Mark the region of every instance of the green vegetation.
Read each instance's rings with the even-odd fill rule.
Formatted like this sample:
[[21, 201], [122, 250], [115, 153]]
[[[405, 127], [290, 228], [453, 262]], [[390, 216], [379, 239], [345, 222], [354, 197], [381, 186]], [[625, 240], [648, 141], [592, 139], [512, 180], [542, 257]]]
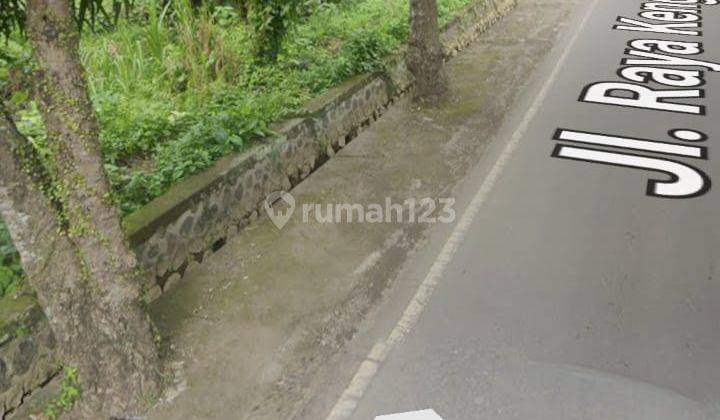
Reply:
[[0, 299], [4, 296], [12, 293], [18, 290], [22, 279], [22, 270], [18, 253], [14, 248], [9, 234], [4, 224], [0, 223]]
[[[381, 59], [407, 42], [409, 0], [240, 0], [240, 6], [192, 6], [188, 0], [138, 0], [112, 25], [97, 25], [93, 31], [84, 30], [81, 46], [82, 61], [87, 70], [90, 92], [101, 128], [101, 145], [114, 199], [124, 214], [130, 213], [166, 191], [174, 182], [204, 169], [226, 154], [242, 150], [267, 135], [269, 123], [294, 113], [309, 99], [357, 74], [375, 71], [382, 65]], [[20, 130], [42, 151], [46, 150], [45, 132], [38, 108], [31, 94], [33, 62], [28, 44], [16, 29], [0, 49], [0, 88]], [[0, 296], [17, 285], [17, 261], [4, 228], [0, 228], [0, 247], [4, 264], [0, 276]], [[446, 22], [472, 0], [439, 0], [441, 24]]]
[[[240, 149], [265, 134], [269, 123], [294, 111], [314, 95], [356, 74], [377, 69], [381, 58], [404, 43], [407, 35], [408, 0], [369, 0], [333, 3], [308, 2], [313, 9], [303, 22], [290, 30], [275, 64], [261, 64], [253, 57], [253, 34], [234, 8], [224, 6], [194, 12], [188, 3], [179, 0], [167, 3], [175, 7], [158, 10], [153, 1], [137, 5], [131, 20], [121, 22], [115, 30], [99, 33], [85, 32], [82, 43], [82, 58], [88, 72], [91, 94], [102, 129], [101, 141], [116, 200], [126, 214], [164, 192], [173, 182], [205, 168], [230, 151]], [[41, 146], [44, 142], [41, 118], [34, 103], [26, 100], [28, 93], [21, 90], [11, 101], [19, 107], [17, 117], [19, 129]], [[10, 40], [0, 73], [27, 72], [31, 67], [28, 48], [18, 36]], [[469, 0], [445, 0], [440, 2], [444, 21], [466, 4]]]
[[82, 395], [82, 392], [78, 378], [78, 373], [76, 368], [68, 367], [66, 366], [63, 371], [64, 376], [61, 383], [61, 387], [59, 395], [51, 402], [47, 406], [44, 414], [50, 419], [58, 419], [65, 412], [72, 408]]

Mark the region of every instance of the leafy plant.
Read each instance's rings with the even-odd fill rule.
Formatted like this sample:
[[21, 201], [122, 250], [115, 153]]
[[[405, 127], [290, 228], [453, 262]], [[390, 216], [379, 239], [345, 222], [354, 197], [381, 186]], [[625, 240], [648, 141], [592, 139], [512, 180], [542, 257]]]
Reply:
[[[88, 25], [92, 27], [101, 27], [108, 28], [116, 25], [123, 9], [128, 15], [132, 6], [133, 2], [129, 0], [80, 0], [71, 2], [74, 18], [79, 28]], [[15, 31], [24, 31], [27, 4], [26, 0], [0, 0], [0, 35], [8, 37]]]
[[363, 30], [356, 31], [344, 47], [344, 54], [347, 54], [348, 58], [347, 62], [349, 66], [348, 74], [368, 73], [378, 70], [383, 58], [389, 54], [392, 50], [392, 42], [387, 35], [378, 32]]
[[[82, 33], [81, 58], [86, 69], [90, 92], [101, 129], [100, 142], [114, 200], [126, 215], [167, 191], [178, 180], [205, 169], [226, 154], [242, 150], [266, 136], [271, 122], [296, 113], [307, 100], [357, 74], [378, 70], [387, 54], [396, 50], [408, 40], [408, 0], [238, 0], [232, 3], [211, 0], [202, 3], [186, 0], [134, 0], [130, 15], [110, 30]], [[28, 94], [5, 96], [6, 105], [14, 97], [12, 106], [17, 127], [31, 140], [42, 154], [46, 143], [44, 126], [29, 89], [22, 88]], [[0, 55], [0, 86], [17, 85], [15, 74], [31, 74], [32, 67], [30, 50], [20, 36], [12, 36]], [[441, 22], [447, 22], [472, 0], [439, 0]], [[258, 47], [270, 49], [261, 53], [267, 59], [257, 60]], [[240, 4], [234, 8], [223, 4]]]
[[249, 11], [248, 18], [253, 30], [255, 56], [263, 62], [275, 62], [281, 49], [284, 38], [291, 26], [295, 23], [305, 14], [305, 9], [311, 4], [305, 0], [247, 0]]
[[52, 401], [47, 406], [45, 410], [45, 415], [52, 420], [57, 419], [65, 412], [73, 408], [74, 404], [82, 397], [82, 392], [79, 381], [77, 368], [73, 367], [65, 366], [63, 370], [63, 374], [64, 376], [61, 383], [61, 387], [59, 395]]
[[0, 297], [11, 294], [18, 290], [20, 283], [21, 278], [14, 269], [10, 267], [0, 266]]
[[23, 276], [23, 272], [20, 263], [19, 255], [13, 245], [12, 240], [5, 225], [0, 220], [0, 297], [11, 294], [18, 290], [22, 284]]

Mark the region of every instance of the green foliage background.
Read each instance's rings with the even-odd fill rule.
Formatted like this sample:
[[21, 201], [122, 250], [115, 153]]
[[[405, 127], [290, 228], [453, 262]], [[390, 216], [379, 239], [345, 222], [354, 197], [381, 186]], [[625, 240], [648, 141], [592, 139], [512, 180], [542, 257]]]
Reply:
[[8, 232], [4, 224], [0, 223], [0, 297], [14, 292], [19, 289], [22, 277], [22, 270], [20, 263], [19, 256], [12, 245], [12, 241]]
[[[269, 123], [296, 112], [310, 98], [355, 75], [378, 70], [383, 57], [396, 50], [408, 40], [409, 0], [242, 0], [234, 5], [210, 4], [195, 8], [186, 0], [136, 0], [115, 25], [95, 26], [92, 31], [84, 30], [81, 43], [82, 61], [87, 70], [90, 93], [101, 128], [101, 145], [114, 199], [124, 214], [130, 213], [166, 191], [174, 182], [204, 169], [226, 154], [242, 150], [267, 135]], [[26, 40], [15, 29], [0, 47], [0, 86], [6, 102], [12, 109], [18, 128], [43, 152], [46, 148], [45, 130], [28, 82], [33, 68], [32, 54]], [[0, 296], [18, 282], [2, 280], [17, 272], [17, 256], [4, 257], [0, 276]], [[441, 24], [447, 22], [472, 0], [439, 0]], [[0, 229], [0, 249], [10, 250], [9, 239]], [[284, 21], [280, 24], [272, 20], [280, 7]]]

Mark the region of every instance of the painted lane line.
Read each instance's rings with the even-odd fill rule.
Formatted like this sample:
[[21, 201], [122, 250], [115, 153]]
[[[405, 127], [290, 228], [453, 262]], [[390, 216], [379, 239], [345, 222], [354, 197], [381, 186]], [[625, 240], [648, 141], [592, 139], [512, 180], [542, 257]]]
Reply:
[[581, 21], [576, 28], [566, 48], [563, 52], [528, 110], [463, 214], [398, 322], [387, 338], [373, 347], [325, 420], [346, 420], [352, 415], [363, 395], [393, 346], [403, 340], [416, 324], [446, 268], [469, 230], [474, 219], [506, 167], [533, 119], [539, 110], [569, 55], [569, 53], [590, 17], [599, 0], [594, 0]]
[[375, 417], [375, 420], [443, 420], [435, 411], [431, 409], [424, 410], [386, 415], [384, 415]]

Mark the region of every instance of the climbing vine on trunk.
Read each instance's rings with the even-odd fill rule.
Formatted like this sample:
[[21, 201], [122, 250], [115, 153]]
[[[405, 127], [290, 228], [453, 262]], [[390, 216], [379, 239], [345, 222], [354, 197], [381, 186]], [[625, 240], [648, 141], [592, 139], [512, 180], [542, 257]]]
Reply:
[[[47, 130], [53, 173], [49, 177], [26, 139], [18, 131], [4, 107], [0, 112], [0, 211], [20, 255], [24, 270], [52, 327], [63, 361], [77, 370], [82, 396], [78, 409], [80, 418], [127, 418], [141, 413], [148, 398], [158, 392], [158, 359], [151, 322], [140, 304], [140, 285], [136, 272], [136, 260], [125, 239], [117, 209], [112, 205], [99, 147], [99, 130], [87, 90], [85, 75], [79, 56], [79, 32], [67, 0], [28, 0], [25, 27], [33, 48], [38, 68], [34, 75], [40, 108]], [[52, 182], [52, 194], [47, 194], [47, 182]]]

